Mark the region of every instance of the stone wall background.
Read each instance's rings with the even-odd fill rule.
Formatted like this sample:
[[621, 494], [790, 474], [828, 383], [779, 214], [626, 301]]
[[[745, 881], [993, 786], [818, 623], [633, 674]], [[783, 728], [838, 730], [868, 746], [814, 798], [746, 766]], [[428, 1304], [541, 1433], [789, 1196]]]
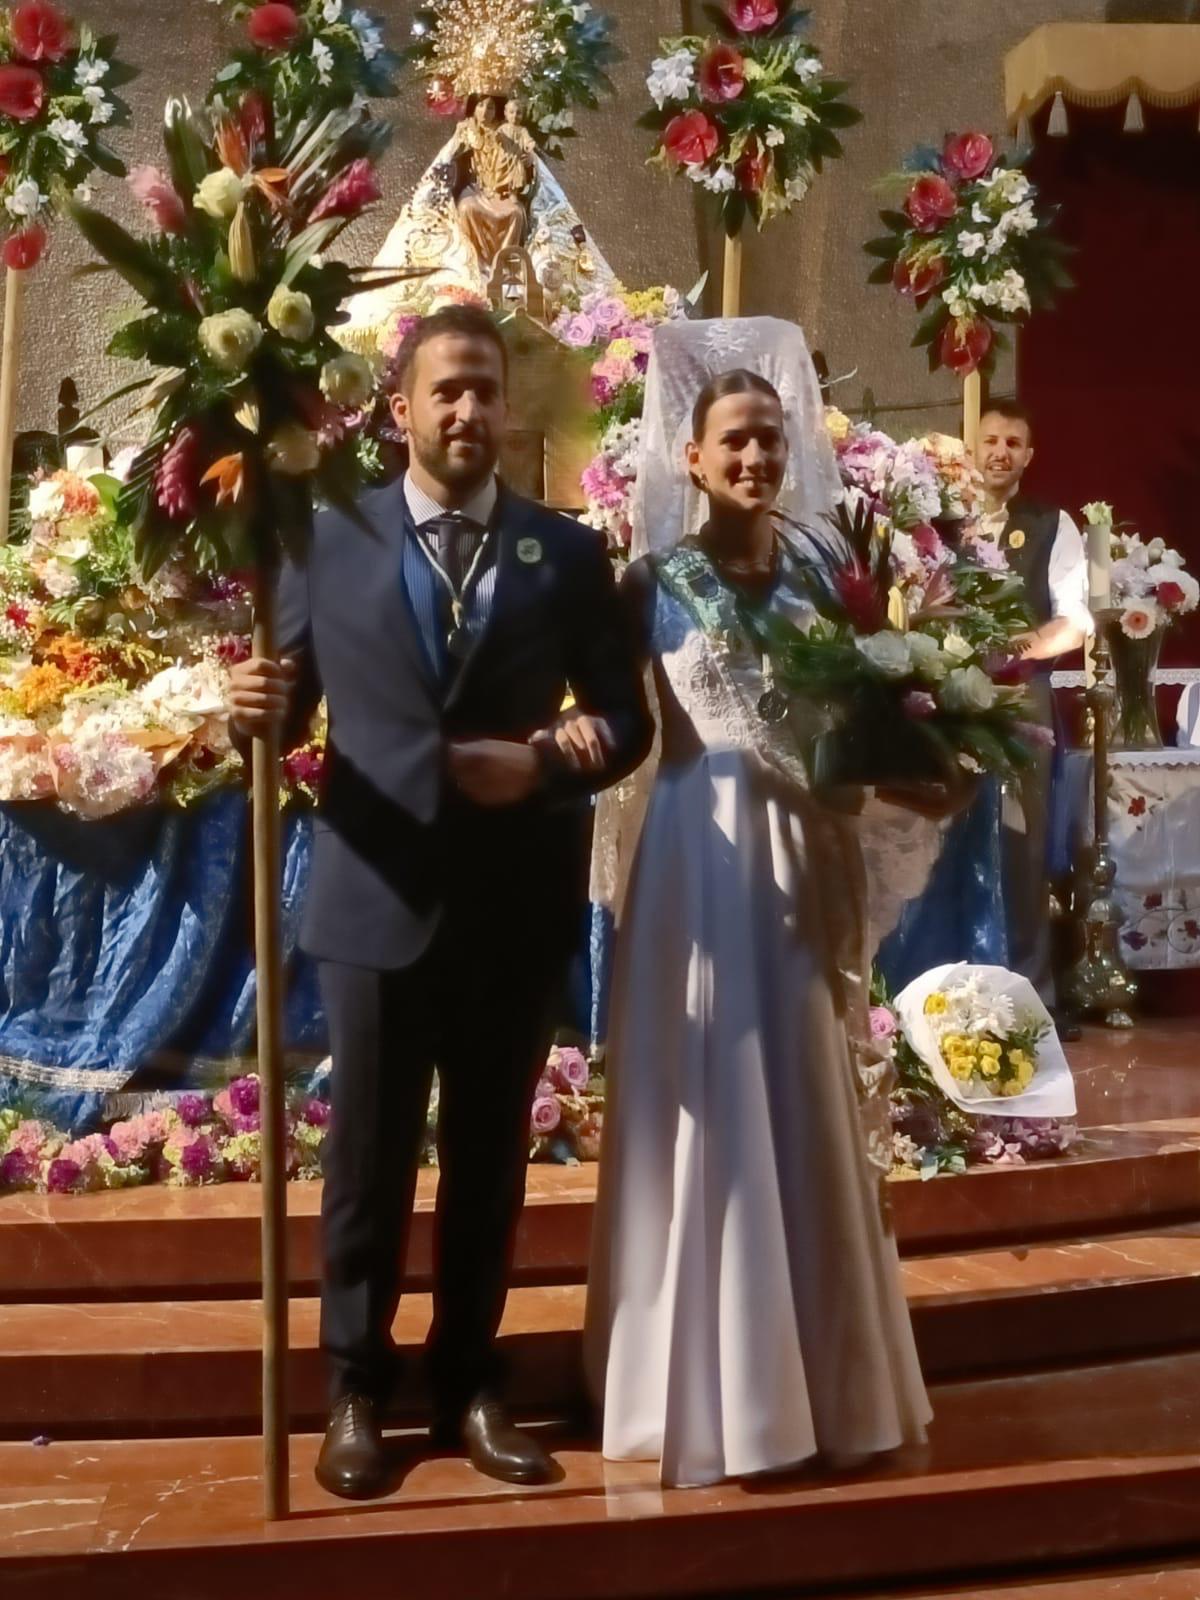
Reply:
[[[874, 185], [912, 146], [965, 124], [1003, 133], [1003, 56], [1031, 30], [1045, 21], [1191, 19], [1197, 0], [1134, 0], [1124, 5], [1092, 0], [861, 0], [813, 0], [812, 32], [832, 73], [849, 79], [865, 122], [846, 134], [847, 158], [831, 166], [793, 217], [747, 239], [744, 309], [797, 319], [836, 374], [858, 370], [835, 394], [851, 410], [870, 388], [888, 425], [954, 427], [956, 384], [947, 374], [928, 375], [923, 353], [910, 350], [913, 316], [884, 289], [868, 287], [862, 241], [877, 231]], [[643, 167], [649, 137], [633, 123], [645, 108], [644, 71], [661, 35], [706, 28], [693, 0], [599, 0], [617, 19], [625, 59], [613, 73], [619, 94], [596, 113], [586, 114], [562, 170], [565, 187], [616, 270], [631, 287], [669, 281], [686, 290], [709, 268], [711, 307], [720, 275], [721, 240], [706, 224], [693, 187]], [[68, 225], [56, 230], [51, 254], [30, 281], [18, 427], [53, 427], [58, 384], [73, 375], [86, 406], [130, 374], [127, 364], [110, 362], [102, 352], [125, 294], [111, 276], [75, 277], [87, 253]], [[136, 121], [114, 137], [127, 162], [156, 161], [161, 106], [172, 91], [202, 95], [228, 46], [228, 27], [215, 6], [196, 0], [75, 0], [74, 10], [102, 31], [120, 33], [122, 55], [141, 66], [141, 75], [127, 92]], [[358, 257], [369, 260], [445, 132], [424, 110], [416, 81], [409, 76], [391, 107], [397, 134], [385, 162], [385, 203], [349, 236]], [[409, 0], [371, 0], [397, 46], [404, 42], [414, 7]], [[100, 179], [97, 202], [132, 221], [137, 209], [120, 182]]]

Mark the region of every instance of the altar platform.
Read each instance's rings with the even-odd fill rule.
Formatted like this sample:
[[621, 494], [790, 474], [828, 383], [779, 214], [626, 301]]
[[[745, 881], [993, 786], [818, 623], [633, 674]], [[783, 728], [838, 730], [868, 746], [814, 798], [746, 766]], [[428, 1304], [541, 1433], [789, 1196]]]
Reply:
[[[1127, 1036], [1093, 1032], [1071, 1052], [1085, 1137], [1078, 1153], [1055, 1161], [890, 1186], [906, 1281], [936, 1414], [928, 1448], [835, 1480], [810, 1473], [702, 1490], [661, 1491], [651, 1465], [602, 1463], [585, 1417], [578, 1352], [595, 1169], [534, 1167], [504, 1336], [520, 1411], [550, 1432], [564, 1475], [546, 1490], [507, 1489], [424, 1447], [422, 1393], [412, 1375], [396, 1393], [396, 1489], [386, 1501], [352, 1507], [324, 1495], [311, 1478], [323, 1402], [314, 1299], [319, 1185], [291, 1185], [293, 1516], [264, 1526], [258, 1475], [257, 1190], [243, 1186], [72, 1197], [5, 1196], [0, 1209], [0, 1591], [6, 1598], [58, 1594], [67, 1581], [105, 1598], [139, 1585], [157, 1600], [307, 1592], [331, 1596], [543, 1600], [695, 1595], [966, 1594], [1029, 1600], [1196, 1600], [1200, 1593], [1200, 1078], [1191, 1026], [1159, 1023]], [[426, 1323], [431, 1173], [422, 1192], [396, 1340], [415, 1355]]]

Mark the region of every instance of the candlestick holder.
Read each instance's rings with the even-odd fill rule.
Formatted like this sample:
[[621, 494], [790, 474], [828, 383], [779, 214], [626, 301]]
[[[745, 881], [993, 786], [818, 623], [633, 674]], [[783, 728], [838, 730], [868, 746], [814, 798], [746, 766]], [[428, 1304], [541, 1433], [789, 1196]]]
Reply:
[[[1112, 893], [1116, 871], [1109, 846], [1108, 821], [1109, 738], [1115, 691], [1110, 680], [1111, 658], [1103, 627], [1098, 625], [1092, 647], [1093, 680], [1086, 690], [1093, 754], [1093, 842], [1089, 861], [1081, 865], [1080, 877], [1085, 883], [1086, 903], [1081, 917], [1084, 953], [1066, 981], [1069, 999], [1081, 1015], [1097, 1017], [1106, 1027], [1120, 1030], [1134, 1026], [1130, 1010], [1137, 997], [1138, 985], [1121, 958], [1118, 938], [1121, 919]], [[1096, 619], [1100, 624], [1108, 613], [1102, 611]]]

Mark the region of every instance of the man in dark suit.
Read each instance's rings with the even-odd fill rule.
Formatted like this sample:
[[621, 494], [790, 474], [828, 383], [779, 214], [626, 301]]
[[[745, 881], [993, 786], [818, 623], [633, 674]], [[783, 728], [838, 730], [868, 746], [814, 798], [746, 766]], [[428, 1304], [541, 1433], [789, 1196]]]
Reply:
[[[495, 1345], [524, 1190], [531, 1097], [550, 1042], [549, 1011], [579, 931], [586, 883], [586, 796], [636, 768], [649, 749], [652, 728], [604, 546], [595, 534], [508, 491], [494, 476], [506, 417], [506, 348], [486, 312], [456, 307], [427, 318], [407, 337], [396, 361], [391, 411], [411, 450], [405, 477], [361, 502], [370, 533], [334, 510], [319, 514], [306, 562], [286, 568], [280, 587], [281, 665], [253, 659], [235, 672], [232, 703], [236, 727], [250, 735], [275, 721], [299, 733], [323, 692], [330, 712], [328, 752], [302, 943], [318, 959], [333, 1056], [331, 1127], [325, 1153], [321, 1338], [333, 1371], [333, 1406], [316, 1473], [324, 1488], [352, 1498], [380, 1493], [387, 1481], [380, 1417], [394, 1376], [391, 1334], [433, 1068], [440, 1078], [434, 1316], [427, 1346], [439, 1442], [464, 1446], [479, 1471], [512, 1482], [545, 1482], [554, 1466], [537, 1441], [513, 1427], [499, 1399]], [[578, 710], [560, 715], [569, 687]]]

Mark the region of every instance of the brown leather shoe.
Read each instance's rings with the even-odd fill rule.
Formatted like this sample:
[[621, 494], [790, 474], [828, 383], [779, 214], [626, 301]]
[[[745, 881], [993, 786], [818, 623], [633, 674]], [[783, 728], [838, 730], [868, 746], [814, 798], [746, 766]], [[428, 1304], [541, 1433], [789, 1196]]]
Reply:
[[332, 1410], [315, 1470], [316, 1480], [327, 1492], [345, 1498], [356, 1499], [373, 1498], [385, 1492], [388, 1476], [388, 1463], [380, 1424], [374, 1403], [367, 1397], [357, 1394], [349, 1394], [339, 1399]]
[[504, 1407], [497, 1401], [485, 1398], [475, 1401], [465, 1413], [461, 1426], [461, 1440], [475, 1469], [486, 1476], [513, 1484], [541, 1484], [554, 1481], [559, 1473], [553, 1460], [537, 1441], [513, 1426]]

